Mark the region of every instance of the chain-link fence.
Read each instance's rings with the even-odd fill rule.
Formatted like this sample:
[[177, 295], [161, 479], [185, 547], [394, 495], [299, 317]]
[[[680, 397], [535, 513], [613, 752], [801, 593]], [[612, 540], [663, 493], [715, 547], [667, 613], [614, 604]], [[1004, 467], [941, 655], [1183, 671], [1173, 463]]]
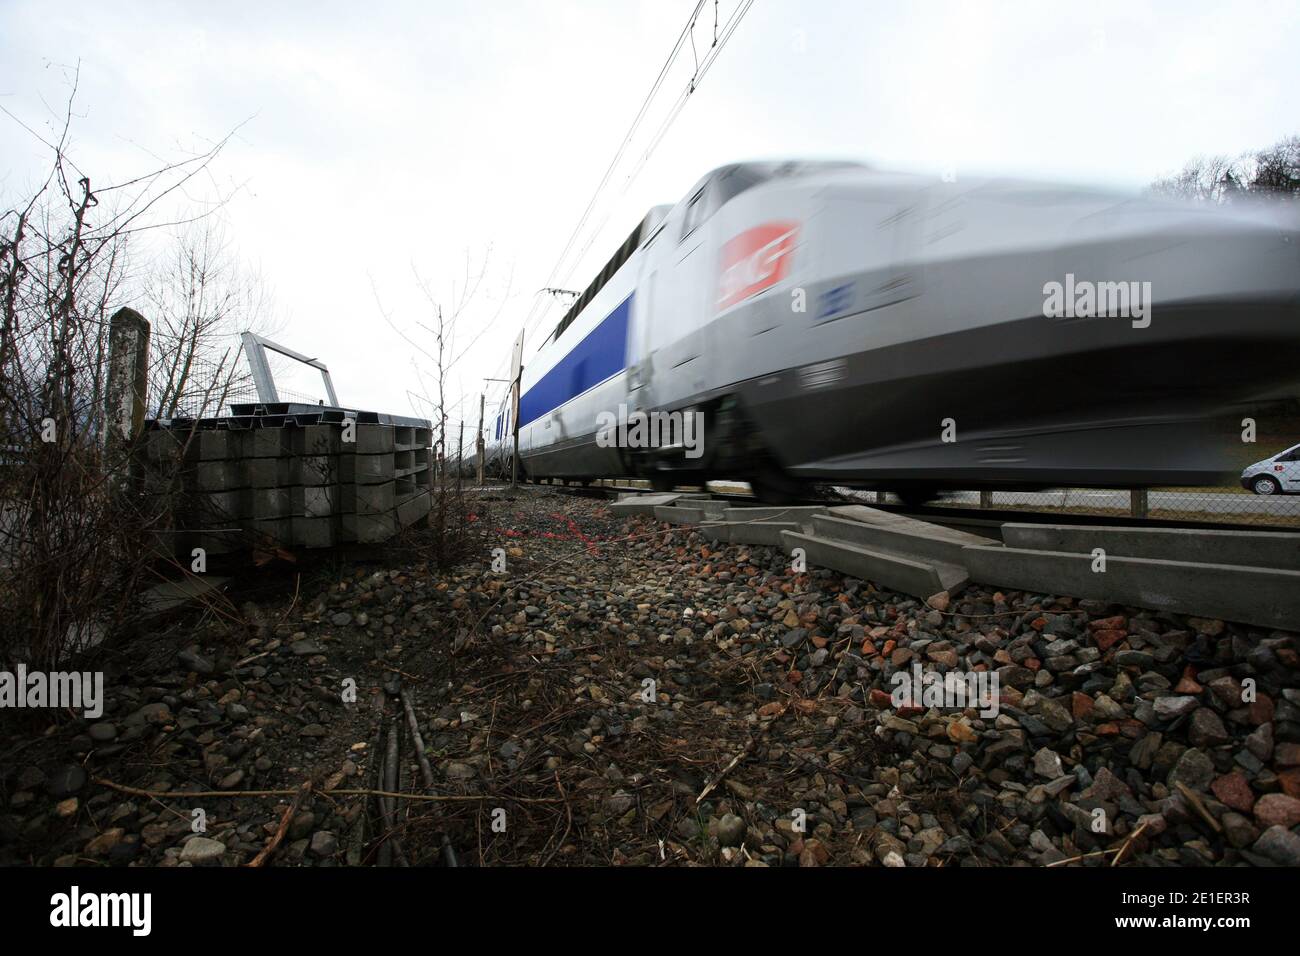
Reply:
[[[991, 512], [1031, 512], [1044, 514], [1085, 515], [1114, 519], [1118, 524], [1135, 518], [1188, 523], [1214, 523], [1300, 531], [1300, 493], [1260, 495], [1244, 489], [1213, 488], [1135, 489], [1062, 488], [1037, 491], [943, 491], [924, 504], [931, 508], [957, 508]], [[905, 502], [893, 493], [838, 488], [834, 490], [848, 502], [901, 506], [918, 504], [914, 499]], [[709, 482], [708, 490], [722, 494], [748, 493], [749, 485], [738, 482]], [[598, 485], [650, 489], [650, 482], [625, 479], [596, 481]]]
[[[224, 398], [219, 401], [220, 393], [215, 393], [211, 396], [200, 394], [184, 397], [179, 401], [175, 417], [184, 418], [223, 417], [231, 414], [231, 406], [238, 404], [255, 404], [261, 401], [252, 384], [242, 384], [230, 388], [224, 392]], [[322, 400], [318, 397], [283, 388], [277, 385], [277, 397], [281, 403], [298, 403], [312, 405], [320, 404]]]
[[[1039, 491], [946, 491], [930, 502], [930, 506], [1005, 511], [1025, 511], [1112, 517], [1116, 519], [1146, 518], [1179, 522], [1203, 522], [1300, 529], [1300, 493], [1260, 495], [1244, 489], [1211, 488], [1143, 489], [1128, 490], [1120, 489], [1070, 488]], [[895, 496], [885, 494], [884, 501], [897, 503]], [[1294, 487], [1300, 492], [1300, 481]]]
[[[1067, 488], [1028, 491], [947, 491], [928, 502], [931, 506], [1010, 511], [1088, 515], [1119, 520], [1150, 519], [1177, 522], [1215, 523], [1300, 530], [1300, 398], [1282, 395], [1206, 422], [1197, 436], [1214, 454], [1219, 467], [1232, 477], [1213, 487], [1155, 487], [1140, 489]], [[885, 495], [883, 501], [897, 504], [895, 496]]]
[[[242, 353], [233, 367], [212, 361], [195, 360], [187, 377], [185, 388], [168, 406], [172, 413], [161, 417], [187, 418], [205, 418], [229, 416], [233, 404], [257, 404], [260, 400]], [[316, 394], [284, 387], [277, 374], [276, 389], [278, 401], [315, 405], [324, 401], [323, 393]]]

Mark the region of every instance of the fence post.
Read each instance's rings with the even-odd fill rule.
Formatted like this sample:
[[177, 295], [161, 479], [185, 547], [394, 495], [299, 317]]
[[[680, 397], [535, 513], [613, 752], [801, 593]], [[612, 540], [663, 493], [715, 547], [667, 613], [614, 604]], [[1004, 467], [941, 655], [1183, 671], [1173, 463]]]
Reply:
[[124, 306], [110, 318], [108, 369], [105, 396], [105, 419], [106, 427], [105, 450], [110, 467], [115, 467], [143, 428], [147, 395], [150, 324], [137, 312]]
[[993, 505], [993, 492], [989, 491], [981, 490], [979, 494], [979, 507], [982, 509], [992, 509]]
[[1130, 507], [1131, 516], [1135, 518], [1146, 518], [1148, 515], [1148, 493], [1147, 489], [1130, 489], [1130, 495], [1131, 509]]
[[485, 444], [483, 428], [484, 422], [485, 394], [481, 393], [480, 398], [480, 417], [476, 441], [477, 467], [476, 475], [478, 487], [482, 487], [485, 479]]
[[456, 484], [456, 491], [458, 496], [461, 494], [463, 473], [463, 453], [464, 449], [463, 442], [464, 423], [462, 420], [459, 427]]

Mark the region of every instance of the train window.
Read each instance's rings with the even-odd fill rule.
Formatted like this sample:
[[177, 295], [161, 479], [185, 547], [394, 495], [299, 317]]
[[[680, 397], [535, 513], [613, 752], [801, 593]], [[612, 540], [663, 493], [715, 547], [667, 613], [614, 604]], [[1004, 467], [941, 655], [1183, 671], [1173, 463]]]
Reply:
[[719, 207], [746, 190], [767, 180], [771, 176], [761, 167], [751, 164], [730, 167], [717, 177], [715, 191], [716, 195], [715, 208]]
[[666, 221], [658, 225], [651, 233], [648, 238], [644, 241], [643, 248], [649, 248], [663, 231], [666, 225]]
[[640, 240], [643, 224], [637, 226], [579, 298], [572, 304], [548, 341], [559, 338], [611, 278], [627, 261], [635, 251]]
[[700, 226], [707, 216], [707, 204], [705, 200], [707, 185], [697, 192], [690, 200], [684, 216], [683, 228], [680, 241], [685, 239]]

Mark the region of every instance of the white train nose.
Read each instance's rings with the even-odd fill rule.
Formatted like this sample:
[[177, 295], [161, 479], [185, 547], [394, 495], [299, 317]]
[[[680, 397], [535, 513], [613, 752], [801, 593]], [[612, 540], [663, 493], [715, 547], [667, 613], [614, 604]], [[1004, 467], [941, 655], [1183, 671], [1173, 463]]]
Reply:
[[[770, 476], [852, 484], [933, 486], [1202, 484], [1220, 470], [1196, 440], [1175, 439], [1171, 427], [1300, 378], [1300, 216], [1272, 209], [1203, 207], [1079, 188], [997, 180], [945, 182], [839, 166], [770, 167], [759, 164], [716, 171], [629, 243], [589, 287], [524, 373], [520, 457], [531, 474], [573, 477], [656, 473], [651, 465], [727, 477]], [[707, 407], [714, 425], [704, 457], [671, 463], [589, 440], [599, 416], [623, 403], [654, 412]], [[605, 342], [620, 301], [628, 302], [626, 341]], [[955, 421], [956, 442], [940, 438], [939, 422]]]
[[1058, 268], [1095, 281], [1148, 282], [1156, 308], [1198, 302], [1286, 298], [1300, 292], [1300, 223], [1280, 208], [1264, 207], [1232, 210], [1137, 200], [1078, 219], [1070, 242], [1062, 247], [1057, 257]]

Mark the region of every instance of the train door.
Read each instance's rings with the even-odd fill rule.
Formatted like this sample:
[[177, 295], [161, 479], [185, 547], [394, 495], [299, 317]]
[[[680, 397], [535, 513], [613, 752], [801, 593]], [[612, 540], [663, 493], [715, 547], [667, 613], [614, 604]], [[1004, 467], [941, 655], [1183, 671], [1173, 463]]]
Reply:
[[707, 375], [705, 356], [705, 318], [710, 295], [709, 186], [706, 182], [688, 201], [682, 217], [677, 222], [669, 222], [659, 241], [662, 245], [652, 283], [653, 312], [648, 333], [655, 377], [654, 394], [658, 405], [671, 408], [705, 387]]
[[629, 406], [632, 410], [642, 411], [653, 405], [653, 352], [655, 341], [653, 335], [657, 285], [658, 279], [657, 243], [662, 229], [648, 240], [644, 250], [629, 334], [628, 374], [627, 378]]

